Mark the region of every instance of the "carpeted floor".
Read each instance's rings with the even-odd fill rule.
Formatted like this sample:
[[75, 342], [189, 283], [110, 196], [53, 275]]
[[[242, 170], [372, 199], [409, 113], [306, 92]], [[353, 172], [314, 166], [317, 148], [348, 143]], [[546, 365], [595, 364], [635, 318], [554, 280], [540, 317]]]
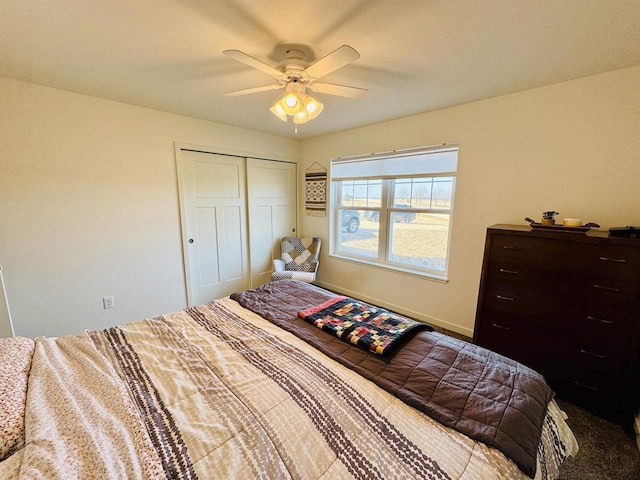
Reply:
[[560, 480], [640, 480], [640, 451], [630, 428], [627, 432], [623, 427], [598, 417], [581, 408], [561, 399], [557, 399], [557, 403], [568, 416], [567, 421], [578, 441], [579, 451], [575, 457], [567, 459], [561, 468]]
[[[576, 456], [567, 459], [561, 468], [560, 480], [640, 480], [640, 451], [631, 427], [627, 430], [621, 426], [598, 417], [583, 409], [556, 397], [557, 404], [568, 416], [567, 422], [573, 431], [579, 446], [579, 451]], [[469, 337], [438, 327], [433, 327], [436, 331], [471, 342]]]

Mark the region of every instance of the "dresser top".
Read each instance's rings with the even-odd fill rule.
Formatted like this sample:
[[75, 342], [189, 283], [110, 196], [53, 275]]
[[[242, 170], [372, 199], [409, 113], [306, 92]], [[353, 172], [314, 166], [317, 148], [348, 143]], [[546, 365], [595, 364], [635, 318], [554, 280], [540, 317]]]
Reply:
[[635, 246], [633, 247], [640, 247], [640, 238], [613, 237], [609, 235], [609, 231], [597, 230], [592, 229], [586, 232], [581, 231], [559, 230], [539, 228], [533, 228], [527, 225], [494, 224], [486, 230], [496, 233], [508, 233], [518, 235], [555, 239], [567, 241], [572, 241], [590, 243], [600, 243]]

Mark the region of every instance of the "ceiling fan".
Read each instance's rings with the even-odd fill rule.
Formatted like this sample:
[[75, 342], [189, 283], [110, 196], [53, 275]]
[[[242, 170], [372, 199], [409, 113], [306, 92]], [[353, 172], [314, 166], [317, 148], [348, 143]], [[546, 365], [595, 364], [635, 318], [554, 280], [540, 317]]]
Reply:
[[273, 77], [278, 82], [273, 84], [228, 92], [222, 95], [229, 96], [237, 96], [285, 88], [285, 96], [269, 109], [283, 121], [287, 121], [287, 115], [292, 115], [295, 123], [303, 123], [317, 116], [323, 108], [322, 104], [305, 93], [306, 88], [314, 92], [353, 98], [360, 98], [367, 93], [367, 89], [343, 85], [320, 82], [316, 80], [358, 59], [360, 55], [356, 50], [347, 45], [343, 45], [324, 57], [309, 65], [304, 60], [305, 53], [300, 50], [292, 48], [286, 51], [286, 57], [278, 68], [271, 66], [238, 50], [224, 50], [223, 54]]

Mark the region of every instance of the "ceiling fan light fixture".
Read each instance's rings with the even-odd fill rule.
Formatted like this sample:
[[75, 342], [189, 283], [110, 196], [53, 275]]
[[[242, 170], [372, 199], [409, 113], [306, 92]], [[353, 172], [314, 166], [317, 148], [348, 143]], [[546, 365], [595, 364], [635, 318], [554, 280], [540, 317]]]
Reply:
[[270, 111], [284, 122], [288, 121], [287, 120], [287, 115], [284, 110], [281, 104], [281, 101], [277, 101], [270, 109]]
[[300, 124], [305, 123], [317, 117], [323, 111], [323, 104], [314, 98], [302, 92], [298, 92], [290, 90], [277, 102], [269, 109], [283, 121], [287, 121], [288, 115], [291, 115], [295, 124]]
[[324, 105], [309, 95], [308, 95], [305, 101], [304, 105], [304, 109], [308, 115], [309, 120], [316, 118], [322, 111], [324, 107]]
[[293, 119], [294, 123], [299, 124], [300, 124], [308, 122], [311, 118], [307, 112], [306, 110], [301, 110], [301, 111], [294, 115]]
[[281, 99], [280, 103], [284, 112], [288, 115], [294, 115], [301, 111], [303, 107], [302, 101], [300, 97], [297, 93], [293, 92], [287, 92], [285, 96]]

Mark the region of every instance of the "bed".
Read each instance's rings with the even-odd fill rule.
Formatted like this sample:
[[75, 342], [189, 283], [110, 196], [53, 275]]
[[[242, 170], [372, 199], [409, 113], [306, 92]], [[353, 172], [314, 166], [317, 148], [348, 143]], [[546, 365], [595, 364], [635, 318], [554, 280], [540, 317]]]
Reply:
[[579, 449], [561, 411], [539, 375], [517, 363], [476, 346], [423, 328], [417, 329], [382, 356], [342, 339], [300, 318], [299, 313], [335, 301], [334, 294], [302, 282], [283, 280], [184, 310], [108, 329], [57, 338], [3, 339], [0, 345], [0, 434], [0, 478], [95, 479], [115, 478], [320, 479], [364, 478], [451, 479], [558, 479], [560, 464]]

